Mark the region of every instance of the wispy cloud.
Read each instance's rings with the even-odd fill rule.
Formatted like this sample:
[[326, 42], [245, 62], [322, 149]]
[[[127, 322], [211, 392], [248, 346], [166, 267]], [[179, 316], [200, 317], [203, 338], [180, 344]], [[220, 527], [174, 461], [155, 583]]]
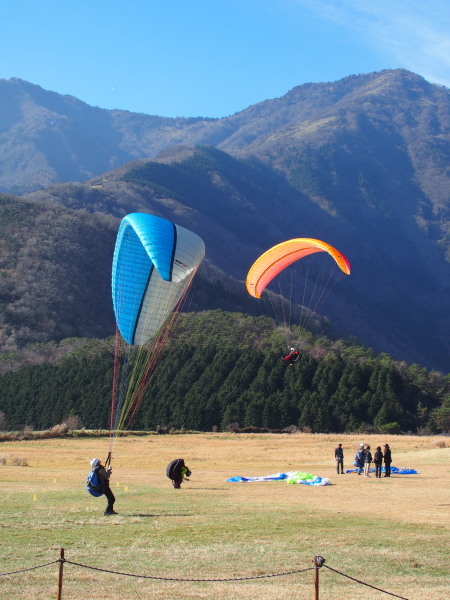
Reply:
[[365, 42], [396, 66], [405, 68], [421, 75], [431, 82], [443, 84], [450, 87], [450, 3], [445, 0], [293, 0], [300, 6], [304, 6], [321, 17], [345, 27], [359, 35]]

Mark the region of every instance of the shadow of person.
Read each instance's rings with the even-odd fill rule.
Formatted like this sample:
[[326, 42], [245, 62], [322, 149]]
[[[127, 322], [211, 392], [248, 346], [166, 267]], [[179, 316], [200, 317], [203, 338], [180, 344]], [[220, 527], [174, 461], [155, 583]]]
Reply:
[[139, 513], [130, 515], [131, 517], [152, 518], [159, 517], [157, 518], [166, 517], [188, 517], [195, 516], [191, 513], [182, 513], [178, 514], [174, 513], [166, 514], [168, 513], [162, 514], [146, 514]]

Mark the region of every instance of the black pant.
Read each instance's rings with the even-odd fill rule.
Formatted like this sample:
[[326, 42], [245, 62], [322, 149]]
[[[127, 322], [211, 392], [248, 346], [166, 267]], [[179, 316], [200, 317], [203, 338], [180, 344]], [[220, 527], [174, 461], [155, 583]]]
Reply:
[[105, 511], [106, 512], [112, 512], [115, 500], [115, 497], [111, 489], [108, 484], [104, 493], [108, 501], [107, 507]]
[[375, 468], [376, 478], [381, 477], [381, 471], [382, 467], [381, 463], [379, 464], [375, 463]]
[[337, 458], [336, 460], [336, 464], [337, 474], [341, 473], [342, 474], [344, 473], [344, 469], [343, 458]]
[[391, 463], [385, 463], [385, 477], [390, 477], [391, 473]]

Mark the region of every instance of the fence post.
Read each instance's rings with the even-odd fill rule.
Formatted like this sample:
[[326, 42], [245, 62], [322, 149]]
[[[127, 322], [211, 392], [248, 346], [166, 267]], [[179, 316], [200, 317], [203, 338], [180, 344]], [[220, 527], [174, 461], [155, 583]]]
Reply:
[[314, 578], [315, 596], [315, 600], [319, 600], [319, 571], [325, 562], [324, 558], [320, 556], [315, 556], [312, 562], [313, 562], [315, 568], [314, 571]]
[[60, 558], [59, 562], [60, 562], [59, 570], [58, 583], [58, 587], [57, 600], [61, 600], [62, 598], [62, 593], [63, 571], [65, 559], [64, 556], [64, 548], [60, 548]]

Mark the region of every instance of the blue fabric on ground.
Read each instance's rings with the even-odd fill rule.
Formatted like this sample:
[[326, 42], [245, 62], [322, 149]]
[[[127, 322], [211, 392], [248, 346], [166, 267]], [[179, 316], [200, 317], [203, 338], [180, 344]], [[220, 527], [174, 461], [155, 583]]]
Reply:
[[[403, 467], [399, 468], [392, 466], [391, 467], [391, 473], [402, 474], [418, 474], [418, 471], [417, 471], [413, 469], [407, 469]], [[357, 473], [359, 469], [352, 469], [350, 470], [346, 470], [346, 473]], [[383, 466], [381, 470], [383, 474], [387, 470]], [[375, 468], [370, 468], [369, 471], [371, 472], [375, 472]]]
[[245, 482], [266, 481], [279, 480], [283, 480], [288, 478], [288, 473], [278, 473], [273, 475], [254, 477], [244, 477], [238, 476], [230, 478], [225, 481], [229, 482]]

